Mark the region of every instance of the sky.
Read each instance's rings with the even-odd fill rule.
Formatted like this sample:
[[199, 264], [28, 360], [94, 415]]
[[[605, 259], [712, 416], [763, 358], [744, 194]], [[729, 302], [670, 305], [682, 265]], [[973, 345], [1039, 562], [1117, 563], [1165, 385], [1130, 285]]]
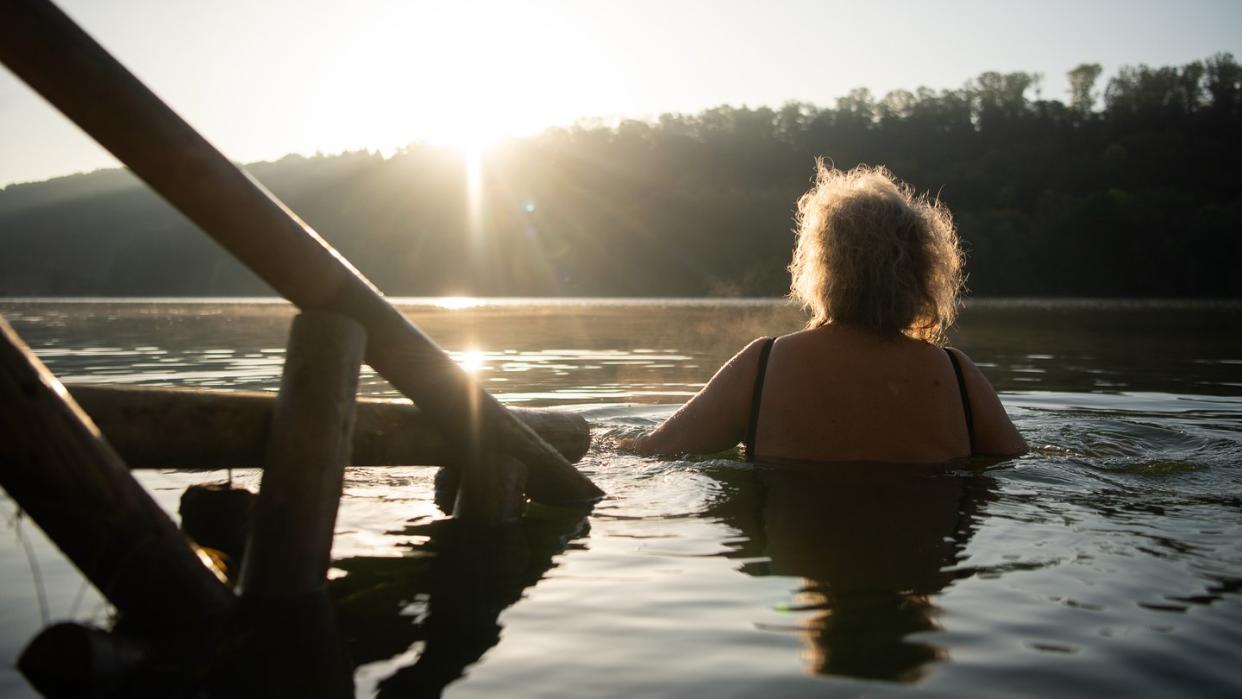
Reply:
[[[664, 112], [694, 112], [721, 104], [775, 107], [794, 99], [828, 106], [855, 87], [867, 87], [878, 96], [896, 88], [955, 88], [985, 70], [1042, 72], [1044, 98], [1067, 99], [1065, 72], [1083, 62], [1101, 63], [1107, 78], [1122, 64], [1179, 65], [1226, 50], [1242, 58], [1242, 3], [1235, 0], [977, 0], [850, 2], [831, 0], [575, 0], [351, 0], [59, 0], [58, 5], [230, 158], [245, 162], [366, 148], [386, 153], [418, 141], [477, 150], [496, 140], [587, 119], [653, 118]], [[0, 186], [118, 165], [115, 160], [5, 69], [0, 69]]]

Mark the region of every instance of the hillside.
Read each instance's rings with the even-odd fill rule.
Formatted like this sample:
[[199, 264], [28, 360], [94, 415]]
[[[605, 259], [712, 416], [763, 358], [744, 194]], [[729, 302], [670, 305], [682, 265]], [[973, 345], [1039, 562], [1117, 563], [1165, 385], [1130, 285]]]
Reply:
[[[1068, 102], [1036, 99], [1038, 75], [984, 73], [957, 90], [896, 91], [879, 99], [858, 89], [828, 108], [794, 102], [775, 109], [718, 107], [695, 115], [665, 115], [653, 122], [625, 121], [614, 127], [579, 126], [500, 144], [485, 156], [475, 218], [468, 210], [467, 168], [455, 151], [414, 144], [388, 158], [361, 152], [250, 164], [246, 168], [391, 295], [777, 295], [784, 292], [795, 199], [807, 188], [818, 154], [845, 168], [858, 163], [883, 164], [917, 188], [938, 194], [954, 212], [968, 252], [969, 287], [976, 295], [1242, 296], [1242, 189], [1235, 171], [1242, 154], [1242, 67], [1225, 54], [1181, 67], [1128, 67], [1099, 86], [1099, 66], [1083, 65], [1070, 73], [1074, 91]], [[109, 170], [0, 189], [0, 295], [242, 295], [268, 293], [265, 287], [124, 170]]]

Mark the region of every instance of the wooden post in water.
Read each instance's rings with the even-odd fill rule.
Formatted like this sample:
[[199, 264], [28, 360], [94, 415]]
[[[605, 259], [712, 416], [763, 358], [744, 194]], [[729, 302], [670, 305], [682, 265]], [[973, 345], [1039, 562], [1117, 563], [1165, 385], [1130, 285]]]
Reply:
[[226, 614], [234, 608], [235, 598], [196, 555], [174, 523], [137, 481], [64, 388], [24, 344], [8, 324], [0, 318], [0, 485], [132, 625], [158, 633], [179, 630], [207, 633], [198, 622]]
[[306, 312], [294, 318], [269, 440], [268, 458], [262, 479], [241, 581], [243, 597], [277, 596], [317, 591], [325, 584], [345, 466], [349, 461], [355, 417], [354, 404], [366, 339], [363, 327], [346, 317], [329, 312]]
[[526, 480], [526, 467], [522, 462], [510, 457], [494, 453], [478, 455], [462, 466], [458, 492], [453, 511], [453, 517], [471, 525], [493, 526], [517, 521], [522, 513]]
[[8, 67], [273, 288], [302, 309], [332, 310], [353, 318], [367, 328], [367, 362], [403, 394], [415, 401], [444, 432], [460, 442], [479, 441], [478, 453], [496, 452], [516, 457], [547, 478], [531, 479], [529, 496], [553, 504], [591, 503], [604, 493], [494, 399], [394, 307], [367, 280], [292, 212], [221, 154], [48, 0], [7, 0], [0, 4], [0, 59]]
[[269, 439], [269, 450], [241, 575], [243, 608], [256, 636], [252, 648], [263, 659], [251, 672], [257, 696], [283, 694], [306, 697], [345, 697], [353, 695], [352, 674], [325, 585], [345, 467], [349, 461], [355, 417], [355, 398], [366, 341], [365, 330], [355, 321], [335, 313], [311, 311], [297, 316], [293, 323]]

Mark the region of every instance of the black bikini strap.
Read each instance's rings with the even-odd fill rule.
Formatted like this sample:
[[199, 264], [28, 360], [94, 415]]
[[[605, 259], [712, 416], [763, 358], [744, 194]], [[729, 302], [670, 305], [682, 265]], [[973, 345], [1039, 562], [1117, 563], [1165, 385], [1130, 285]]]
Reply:
[[973, 421], [973, 414], [962, 370], [958, 359], [954, 353], [946, 347], [945, 351], [951, 361], [955, 374], [960, 394], [970, 445], [971, 454], [973, 455], [975, 451], [975, 437]]
[[752, 394], [752, 399], [747, 431], [744, 443], [747, 461], [754, 462], [756, 453], [755, 449], [759, 412], [762, 395], [767, 363], [775, 338], [767, 338], [762, 346], [758, 362]]

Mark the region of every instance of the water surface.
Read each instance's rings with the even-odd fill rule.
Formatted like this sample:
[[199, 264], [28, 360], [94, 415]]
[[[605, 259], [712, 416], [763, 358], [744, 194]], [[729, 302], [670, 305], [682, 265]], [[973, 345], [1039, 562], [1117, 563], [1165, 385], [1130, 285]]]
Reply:
[[[819, 696], [826, 693], [979, 696], [1136, 694], [1235, 695], [1242, 690], [1242, 437], [1242, 343], [1238, 305], [1075, 301], [975, 302], [963, 315], [954, 339], [989, 376], [1033, 451], [1023, 458], [929, 473], [852, 467], [810, 470], [752, 467], [730, 458], [667, 461], [617, 454], [615, 440], [651, 427], [702, 385], [719, 364], [755, 336], [791, 331], [803, 322], [797, 310], [773, 301], [407, 301], [402, 308], [505, 403], [574, 409], [591, 421], [596, 445], [579, 466], [610, 494], [589, 516], [534, 508], [523, 525], [488, 545], [461, 545], [433, 503], [433, 470], [415, 467], [350, 470], [334, 550], [333, 591], [354, 661], [360, 696], [419, 696], [446, 687], [447, 696]], [[0, 301], [0, 312], [63, 380], [275, 390], [292, 310], [287, 305], [253, 300], [131, 301]], [[29, 694], [11, 661], [46, 619], [107, 619], [108, 609], [5, 498], [0, 555], [0, 694]], [[139, 477], [171, 512], [184, 487], [224, 473], [142, 472]], [[385, 381], [364, 369], [363, 393], [393, 395]], [[236, 472], [236, 480], [257, 483], [257, 472]]]

